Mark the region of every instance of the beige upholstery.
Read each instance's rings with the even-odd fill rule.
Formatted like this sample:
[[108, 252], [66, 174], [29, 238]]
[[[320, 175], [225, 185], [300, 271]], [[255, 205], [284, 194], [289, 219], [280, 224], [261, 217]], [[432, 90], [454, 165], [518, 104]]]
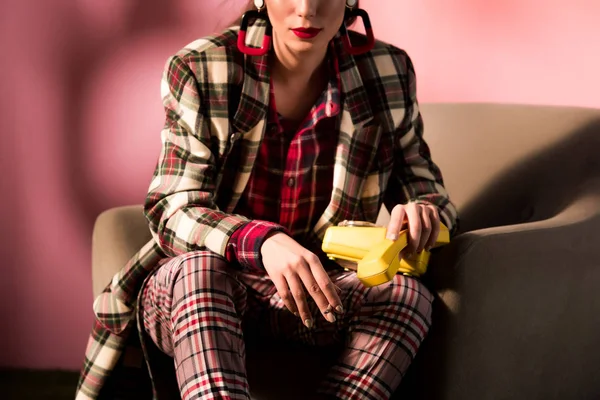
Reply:
[[[398, 398], [435, 399], [593, 399], [600, 394], [600, 350], [597, 345], [600, 331], [600, 229], [600, 110], [559, 107], [481, 104], [424, 104], [422, 108], [425, 124], [425, 134], [434, 158], [443, 171], [447, 187], [462, 216], [461, 234], [433, 257], [427, 281], [440, 297], [434, 308], [434, 323], [430, 334], [397, 394]], [[117, 270], [150, 236], [139, 205], [108, 210], [99, 217], [94, 230], [93, 251], [94, 295], [98, 294]], [[267, 349], [250, 346], [248, 366], [253, 396], [258, 399], [283, 399], [310, 386], [293, 380], [295, 375], [314, 380], [313, 366], [324, 363], [324, 356], [296, 350], [277, 355]]]

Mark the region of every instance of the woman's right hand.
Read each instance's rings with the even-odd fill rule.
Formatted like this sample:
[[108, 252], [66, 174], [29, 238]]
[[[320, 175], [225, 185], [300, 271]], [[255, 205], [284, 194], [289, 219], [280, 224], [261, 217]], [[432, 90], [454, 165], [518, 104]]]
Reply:
[[266, 239], [262, 245], [261, 250], [262, 261], [266, 271], [273, 282], [282, 300], [289, 311], [300, 317], [305, 325], [310, 329], [314, 324], [307, 302], [306, 292], [312, 297], [326, 320], [332, 323], [337, 321], [333, 311], [340, 314], [344, 311], [335, 286], [324, 269], [319, 259], [314, 253], [310, 252], [289, 236], [284, 233], [278, 232]]

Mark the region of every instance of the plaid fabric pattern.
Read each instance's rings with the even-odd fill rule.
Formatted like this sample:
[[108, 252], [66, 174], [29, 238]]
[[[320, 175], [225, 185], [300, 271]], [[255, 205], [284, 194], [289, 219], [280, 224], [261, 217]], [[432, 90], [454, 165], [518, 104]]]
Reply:
[[[339, 72], [337, 58], [334, 52], [330, 51], [329, 64], [329, 80], [327, 86], [298, 128], [293, 128], [277, 111], [273, 84], [271, 84], [267, 127], [250, 180], [234, 212], [246, 216], [254, 220], [265, 220], [278, 223], [291, 236], [310, 250], [324, 258], [319, 243], [308, 243], [307, 236], [317, 220], [329, 204], [333, 182], [333, 174], [335, 151], [337, 143], [338, 117], [341, 104], [339, 86]], [[248, 249], [259, 249], [266, 237], [273, 230], [254, 229], [250, 230], [237, 230], [232, 236], [228, 246], [233, 246], [250, 254]], [[252, 265], [261, 267], [259, 252], [254, 252], [257, 256]], [[245, 258], [240, 261], [245, 266], [249, 259]], [[229, 262], [237, 260], [228, 255]], [[239, 244], [244, 242], [248, 247]]]
[[375, 288], [367, 288], [360, 283], [355, 274], [339, 270], [329, 271], [330, 277], [340, 289], [340, 294], [346, 313], [332, 325], [324, 320], [315, 304], [311, 303], [311, 309], [316, 326], [309, 330], [286, 309], [271, 280], [266, 275], [243, 271], [226, 263], [223, 259], [210, 252], [195, 252], [172, 259], [157, 270], [145, 286], [140, 306], [144, 328], [159, 349], [174, 358], [179, 391], [184, 400], [204, 398], [249, 399], [249, 389], [246, 375], [244, 333], [254, 329], [253, 333], [268, 338], [279, 338], [316, 346], [324, 346], [343, 341], [346, 348], [322, 384], [320, 391], [339, 398], [384, 400], [390, 397], [399, 384], [427, 333], [431, 322], [431, 304], [434, 296], [417, 280], [399, 275], [389, 284]]
[[[112, 280], [94, 305], [96, 319], [86, 352], [85, 361], [77, 391], [77, 399], [96, 399], [122, 354], [129, 335], [134, 329], [135, 309], [140, 288], [148, 275], [158, 267], [162, 259], [207, 250], [224, 257], [228, 241], [235, 230], [248, 223], [249, 218], [233, 213], [250, 178], [267, 124], [270, 81], [268, 56], [246, 57], [236, 49], [238, 28], [232, 28], [219, 35], [202, 39], [188, 45], [168, 61], [161, 87], [167, 120], [161, 134], [162, 150], [145, 205], [145, 210], [153, 237]], [[406, 52], [379, 41], [371, 52], [358, 56], [346, 54], [339, 36], [332, 43], [339, 62], [340, 86], [343, 99], [334, 164], [332, 194], [329, 203], [307, 236], [307, 242], [319, 242], [328, 227], [345, 219], [375, 221], [381, 205], [385, 203], [388, 208], [410, 201], [427, 201], [437, 206], [443, 222], [454, 232], [458, 215], [445, 190], [440, 171], [431, 159], [427, 145], [423, 139], [423, 127], [417, 102], [414, 68]], [[247, 41], [259, 46], [265, 28], [257, 23], [249, 28]]]
[[[130, 322], [134, 316], [135, 300], [146, 278], [159, 264], [164, 255], [158, 246], [153, 242], [149, 242], [141, 249], [113, 279], [103, 292], [94, 302], [94, 310], [96, 318], [86, 349], [85, 359], [77, 389], [76, 399], [96, 399], [105, 385], [107, 378], [116, 367], [127, 347], [127, 339], [131, 331], [135, 332], [135, 329]], [[131, 351], [135, 352], [139, 350], [134, 347]], [[141, 363], [137, 363], [137, 368], [141, 368]]]
[[259, 220], [250, 221], [250, 222], [235, 231], [230, 238], [226, 248], [226, 259], [230, 262], [236, 263], [246, 269], [253, 269], [264, 270], [264, 266], [262, 263], [260, 250], [263, 243], [273, 232], [286, 232], [284, 228], [277, 224]]
[[207, 399], [211, 398], [236, 399], [247, 399], [248, 385], [243, 372], [245, 363], [243, 334], [238, 314], [246, 308], [244, 288], [233, 278], [234, 274], [222, 258], [211, 252], [199, 251], [186, 254], [173, 259], [159, 268], [146, 284], [141, 299], [140, 310], [145, 330], [162, 351], [174, 358], [179, 391], [183, 399]]

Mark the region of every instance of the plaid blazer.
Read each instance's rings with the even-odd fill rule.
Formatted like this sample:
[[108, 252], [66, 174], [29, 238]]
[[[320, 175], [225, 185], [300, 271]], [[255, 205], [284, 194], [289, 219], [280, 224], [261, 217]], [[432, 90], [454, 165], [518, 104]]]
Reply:
[[[95, 321], [86, 351], [85, 361], [77, 391], [77, 399], [95, 399], [122, 355], [130, 333], [135, 331], [137, 298], [144, 281], [163, 259], [199, 249], [207, 249], [224, 256], [227, 242], [234, 230], [249, 220], [232, 213], [248, 182], [266, 125], [269, 97], [269, 56], [248, 57], [239, 52], [236, 45], [238, 29], [234, 27], [221, 34], [193, 42], [168, 60], [161, 86], [167, 121], [162, 131], [162, 150], [144, 208], [154, 237], [115, 276], [94, 304]], [[338, 55], [343, 102], [331, 200], [314, 228], [314, 237], [321, 240], [326, 228], [346, 219], [376, 221], [382, 203], [390, 210], [394, 205], [411, 201], [432, 203], [437, 206], [443, 222], [453, 231], [456, 227], [456, 211], [444, 187], [440, 171], [430, 157], [429, 149], [423, 138], [423, 126], [416, 97], [415, 73], [410, 59], [404, 51], [379, 41], [371, 52], [353, 57], [345, 51], [338, 34], [332, 45]], [[256, 46], [260, 44], [265, 27], [257, 23], [249, 28], [247, 39]], [[362, 35], [357, 34], [352, 40], [360, 40]]]

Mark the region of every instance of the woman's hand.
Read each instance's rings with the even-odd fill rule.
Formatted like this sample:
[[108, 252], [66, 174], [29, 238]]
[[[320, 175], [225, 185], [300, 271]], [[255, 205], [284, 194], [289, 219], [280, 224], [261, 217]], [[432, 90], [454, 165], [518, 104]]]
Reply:
[[262, 261], [266, 271], [272, 280], [282, 300], [289, 311], [300, 317], [309, 330], [313, 325], [312, 317], [308, 307], [306, 293], [310, 294], [319, 308], [325, 319], [332, 323], [336, 321], [335, 315], [331, 312], [343, 313], [342, 304], [336, 291], [336, 287], [331, 281], [317, 256], [306, 249], [289, 236], [283, 233], [276, 233], [266, 239], [261, 248]]
[[436, 207], [430, 204], [409, 203], [405, 205], [398, 205], [393, 208], [387, 230], [387, 239], [396, 240], [400, 231], [408, 228], [408, 244], [401, 254], [412, 254], [421, 252], [424, 249], [428, 250], [434, 245], [440, 230], [440, 218]]

